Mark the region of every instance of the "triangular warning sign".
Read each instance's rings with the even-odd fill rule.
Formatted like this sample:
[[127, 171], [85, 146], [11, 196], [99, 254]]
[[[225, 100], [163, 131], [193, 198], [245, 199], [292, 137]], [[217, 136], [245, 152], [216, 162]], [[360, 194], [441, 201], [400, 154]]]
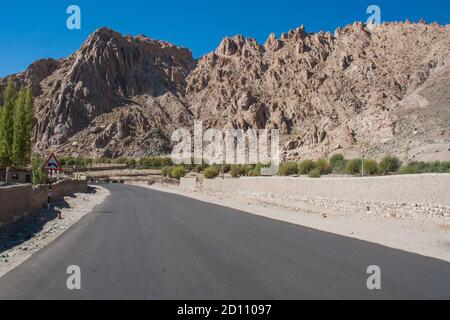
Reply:
[[57, 159], [54, 154], [51, 154], [51, 155], [43, 167], [44, 170], [51, 170], [58, 171], [62, 171], [62, 168], [58, 160]]

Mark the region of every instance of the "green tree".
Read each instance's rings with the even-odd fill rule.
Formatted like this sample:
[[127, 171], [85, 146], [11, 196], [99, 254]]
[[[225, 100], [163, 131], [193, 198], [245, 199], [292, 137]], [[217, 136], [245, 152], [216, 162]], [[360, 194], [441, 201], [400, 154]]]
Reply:
[[24, 167], [30, 163], [31, 155], [31, 139], [33, 115], [33, 99], [30, 88], [25, 90], [21, 90], [16, 100], [13, 119], [13, 134], [12, 157], [12, 162], [15, 167]]
[[29, 87], [25, 92], [25, 116], [24, 121], [25, 132], [24, 137], [25, 141], [24, 152], [24, 159], [26, 159], [26, 164], [29, 164], [31, 162], [32, 146], [32, 133], [33, 129], [34, 109], [34, 100], [32, 91]]
[[25, 164], [25, 160], [26, 136], [25, 117], [26, 119], [25, 106], [25, 99], [26, 99], [24, 91], [20, 91], [16, 100], [13, 118], [13, 132], [12, 155], [12, 162], [15, 167], [19, 167]]
[[3, 95], [3, 99], [4, 103], [2, 109], [0, 120], [0, 167], [6, 168], [13, 164], [12, 159], [12, 150], [14, 131], [13, 121], [14, 115], [15, 102], [17, 93], [12, 82], [13, 81], [9, 81], [4, 91]]
[[40, 159], [34, 159], [32, 162], [32, 181], [33, 185], [45, 184], [47, 181], [47, 175], [42, 168], [44, 164], [44, 160]]
[[401, 162], [397, 157], [388, 155], [383, 158], [379, 165], [379, 171], [384, 174], [388, 174], [394, 172], [395, 172], [400, 168], [401, 164]]

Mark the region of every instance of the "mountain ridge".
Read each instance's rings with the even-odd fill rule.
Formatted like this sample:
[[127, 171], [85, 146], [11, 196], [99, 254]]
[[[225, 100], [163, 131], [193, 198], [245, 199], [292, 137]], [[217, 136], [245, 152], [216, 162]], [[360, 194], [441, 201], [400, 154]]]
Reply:
[[388, 23], [378, 26], [369, 26], [358, 22], [331, 32], [307, 33], [303, 26], [283, 34], [278, 38], [272, 33], [263, 45], [251, 38], [240, 35], [224, 38], [216, 50], [198, 59], [193, 59], [191, 50], [142, 36], [126, 36], [107, 28], [100, 28], [91, 35], [74, 54], [60, 60], [44, 59], [35, 62], [24, 72], [0, 79], [0, 88], [10, 79], [18, 86], [30, 86], [36, 98], [36, 119], [33, 134], [34, 151], [41, 154], [50, 150], [73, 155], [106, 156], [111, 157], [168, 154], [171, 149], [170, 134], [178, 127], [192, 127], [194, 119], [203, 120], [206, 127], [227, 128], [281, 129], [283, 158], [294, 159], [309, 157], [316, 158], [339, 152], [350, 156], [395, 154], [405, 159], [450, 159], [450, 137], [449, 126], [450, 102], [448, 85], [450, 59], [450, 26], [421, 23]]

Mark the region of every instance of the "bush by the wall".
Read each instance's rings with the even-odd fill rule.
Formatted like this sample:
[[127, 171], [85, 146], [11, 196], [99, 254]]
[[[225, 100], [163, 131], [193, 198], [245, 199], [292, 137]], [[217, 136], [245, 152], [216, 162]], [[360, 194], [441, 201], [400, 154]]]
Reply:
[[240, 169], [238, 165], [232, 165], [230, 171], [231, 176], [234, 178], [238, 178], [240, 175]]
[[352, 159], [354, 160], [350, 160], [346, 163], [345, 172], [347, 174], [352, 175], [356, 175], [361, 173], [362, 161], [361, 159]]
[[32, 162], [32, 181], [33, 185], [45, 184], [47, 181], [47, 173], [41, 168], [44, 164], [44, 160], [40, 159], [33, 159]]
[[321, 176], [321, 169], [318, 167], [315, 168], [309, 171], [308, 176], [311, 178], [320, 178]]
[[253, 171], [254, 167], [253, 165], [240, 165], [240, 176], [251, 176]]
[[330, 159], [330, 165], [332, 169], [332, 172], [336, 174], [341, 174], [345, 173], [345, 169], [347, 160], [346, 160], [342, 154], [334, 154]]
[[364, 174], [369, 175], [374, 175], [378, 174], [379, 171], [378, 164], [375, 160], [370, 159], [366, 159], [365, 161], [364, 159]]
[[261, 164], [257, 164], [253, 169], [251, 176], [255, 177], [260, 176], [261, 176], [261, 172], [262, 166]]
[[429, 163], [423, 162], [413, 162], [401, 167], [399, 171], [400, 174], [412, 174], [435, 173], [450, 173], [450, 162], [442, 162], [437, 161]]
[[293, 162], [285, 162], [280, 165], [279, 171], [279, 175], [282, 176], [289, 176], [293, 175], [298, 174], [298, 167], [297, 163]]
[[165, 177], [169, 177], [171, 172], [172, 168], [171, 166], [166, 166], [161, 169], [161, 174]]
[[381, 161], [379, 164], [379, 172], [383, 174], [387, 174], [392, 173], [398, 171], [401, 165], [400, 161], [397, 157], [393, 156], [385, 156]]
[[213, 179], [219, 176], [219, 170], [215, 167], [217, 166], [210, 166], [204, 170], [203, 173], [204, 177], [208, 179]]
[[184, 167], [182, 166], [175, 166], [177, 167], [173, 167], [170, 171], [170, 177], [175, 179], [179, 179], [185, 176], [186, 172]]
[[305, 160], [298, 165], [298, 173], [302, 175], [306, 175], [309, 174], [310, 171], [316, 168], [316, 164], [314, 161], [310, 160]]
[[327, 160], [322, 158], [323, 159], [319, 159], [316, 163], [316, 169], [317, 167], [322, 175], [329, 174], [332, 172], [332, 169], [330, 165]]

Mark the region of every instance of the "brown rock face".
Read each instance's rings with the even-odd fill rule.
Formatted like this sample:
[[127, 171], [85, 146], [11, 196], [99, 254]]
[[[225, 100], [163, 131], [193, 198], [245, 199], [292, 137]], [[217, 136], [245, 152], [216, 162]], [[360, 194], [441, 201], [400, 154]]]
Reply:
[[221, 129], [230, 128], [280, 129], [285, 158], [323, 157], [337, 151], [354, 157], [364, 152], [375, 156], [390, 153], [411, 159], [450, 159], [450, 91], [448, 83], [450, 71], [450, 26], [403, 23], [392, 23], [370, 28], [359, 22], [334, 32], [309, 34], [302, 27], [284, 34], [278, 39], [273, 33], [262, 46], [253, 39], [240, 36], [225, 38], [215, 51], [195, 62], [189, 50], [141, 36], [124, 36], [105, 28], [99, 29], [70, 57], [56, 61], [51, 59], [36, 61], [25, 72], [0, 80], [1, 88], [10, 77], [19, 86], [31, 86], [36, 97], [36, 124], [34, 130], [35, 152], [45, 152], [50, 149], [75, 155], [104, 156], [137, 156], [167, 154], [171, 151], [170, 135], [175, 128], [192, 126], [194, 119], [204, 120], [205, 125]]

